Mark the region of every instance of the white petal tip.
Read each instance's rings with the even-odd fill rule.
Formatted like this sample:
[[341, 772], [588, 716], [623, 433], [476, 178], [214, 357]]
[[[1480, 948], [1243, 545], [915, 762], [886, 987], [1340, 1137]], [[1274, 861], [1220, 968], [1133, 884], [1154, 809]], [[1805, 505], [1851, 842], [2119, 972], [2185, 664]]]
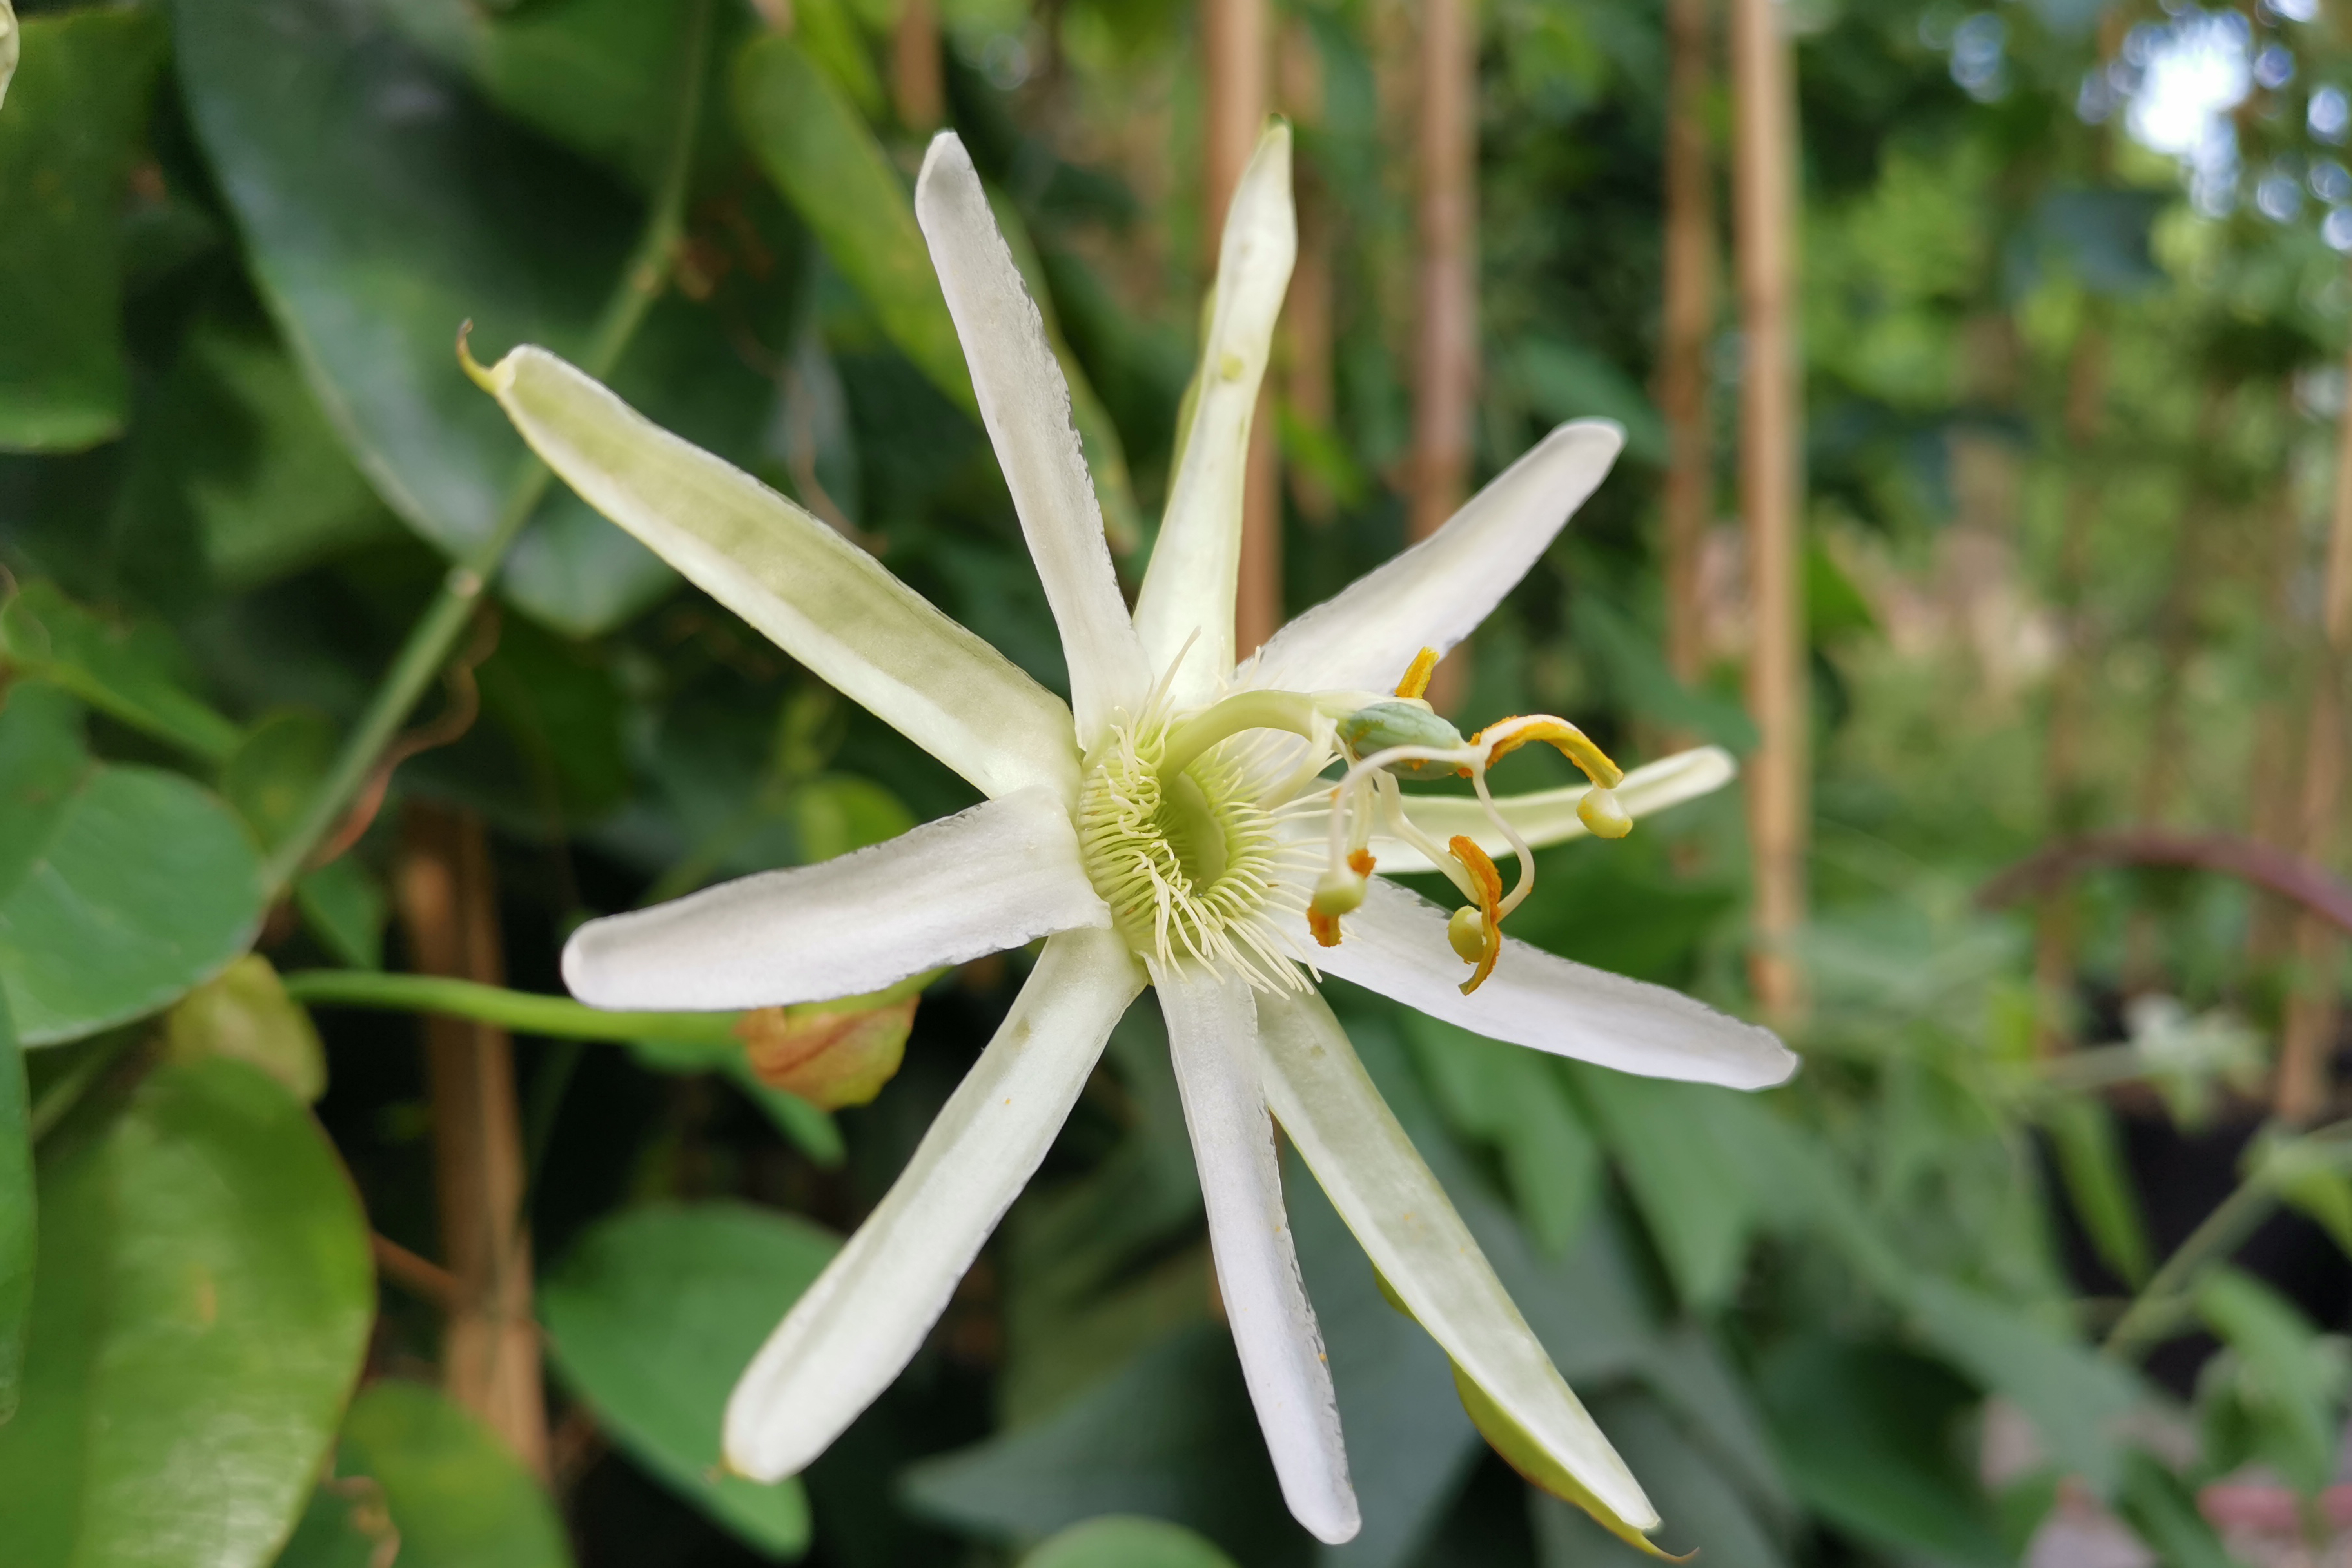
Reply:
[[968, 152], [956, 132], [946, 130], [937, 133], [929, 145], [918, 178], [918, 190], [933, 178], [935, 169], [944, 166], [957, 172], [971, 172], [973, 167]]
[[1360, 1512], [1351, 1493], [1341, 1499], [1326, 1500], [1322, 1507], [1305, 1510], [1292, 1504], [1293, 1516], [1321, 1542], [1337, 1547], [1354, 1539], [1361, 1528]]

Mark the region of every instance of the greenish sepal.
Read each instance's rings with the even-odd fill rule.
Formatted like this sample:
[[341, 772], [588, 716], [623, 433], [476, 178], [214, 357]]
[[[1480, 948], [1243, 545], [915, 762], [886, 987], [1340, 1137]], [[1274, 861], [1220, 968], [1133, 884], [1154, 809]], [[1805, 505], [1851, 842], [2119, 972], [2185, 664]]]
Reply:
[[1668, 1562], [1687, 1562], [1696, 1552], [1677, 1556], [1664, 1550], [1601, 1502], [1515, 1421], [1455, 1363], [1453, 1369], [1457, 1393], [1475, 1426], [1500, 1457], [1531, 1485], [1579, 1507], [1609, 1531], [1651, 1557]]

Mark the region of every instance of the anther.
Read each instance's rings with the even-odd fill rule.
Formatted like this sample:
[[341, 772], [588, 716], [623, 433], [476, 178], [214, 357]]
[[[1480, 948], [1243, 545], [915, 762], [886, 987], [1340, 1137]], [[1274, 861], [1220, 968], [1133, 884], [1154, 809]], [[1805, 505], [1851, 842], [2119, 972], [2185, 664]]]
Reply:
[[1613, 791], [1604, 787], [1595, 786], [1578, 803], [1578, 816], [1587, 828], [1596, 837], [1606, 839], [1621, 839], [1632, 831], [1633, 821]]
[[1440, 656], [1435, 649], [1424, 647], [1418, 652], [1393, 694], [1400, 699], [1423, 699]]
[[1448, 843], [1454, 858], [1469, 872], [1477, 895], [1476, 905], [1457, 910], [1448, 922], [1448, 942], [1464, 962], [1476, 964], [1475, 973], [1459, 987], [1465, 995], [1473, 993], [1489, 977], [1501, 951], [1500, 921], [1502, 888], [1499, 874], [1491, 858], [1467, 836], [1454, 836]]

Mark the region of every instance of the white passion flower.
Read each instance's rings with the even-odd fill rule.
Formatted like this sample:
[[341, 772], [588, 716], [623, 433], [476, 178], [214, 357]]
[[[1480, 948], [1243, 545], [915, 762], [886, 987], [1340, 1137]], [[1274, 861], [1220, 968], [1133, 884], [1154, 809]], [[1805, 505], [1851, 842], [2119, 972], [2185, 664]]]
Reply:
[[[1279, 1121], [1400, 1302], [1447, 1352], [1489, 1436], [1633, 1542], [1659, 1522], [1643, 1491], [1560, 1376], [1379, 1094], [1313, 982], [1328, 972], [1484, 1036], [1631, 1072], [1750, 1089], [1783, 1081], [1795, 1059], [1775, 1037], [1675, 993], [1587, 968], [1498, 935], [1499, 920], [1528, 890], [1528, 848], [1591, 829], [1614, 837], [1637, 816], [1719, 786], [1732, 772], [1720, 751], [1690, 752], [1626, 775], [1563, 721], [1519, 717], [1464, 740], [1418, 700], [1431, 663], [1475, 628], [1604, 477], [1622, 442], [1616, 425], [1585, 420], [1556, 429], [1431, 537], [1294, 623], [1236, 668], [1234, 608], [1247, 432], [1296, 247], [1287, 128], [1270, 127], [1232, 201], [1190, 418], [1156, 550], [1131, 616], [1118, 586], [1062, 374], [961, 141], [943, 133], [929, 148], [915, 205], [1067, 659], [1067, 705], [831, 529], [749, 476], [652, 425], [578, 369], [532, 346], [475, 373], [537, 452], [586, 500], [807, 667], [970, 780], [986, 803], [835, 861], [751, 877], [580, 929], [563, 953], [566, 984], [586, 1004], [615, 1009], [747, 1009], [866, 994], [923, 971], [1046, 939], [1013, 1007], [882, 1202], [761, 1348], [730, 1400], [723, 1447], [732, 1468], [768, 1480], [806, 1467], [897, 1377], [1058, 1132], [1118, 1019], [1148, 983], [1157, 988], [1203, 1191], [1216, 1271], [1239, 1358], [1288, 1507], [1323, 1542], [1348, 1541], [1360, 1525], [1328, 1372], [1287, 1228], [1269, 1112]], [[1514, 744], [1555, 742], [1591, 774], [1594, 786], [1496, 799], [1486, 769]], [[1371, 871], [1447, 873], [1471, 902], [1456, 918]], [[1470, 773], [1477, 798], [1406, 797], [1395, 781], [1426, 770]], [[1490, 858], [1509, 851], [1521, 867], [1508, 896]]]

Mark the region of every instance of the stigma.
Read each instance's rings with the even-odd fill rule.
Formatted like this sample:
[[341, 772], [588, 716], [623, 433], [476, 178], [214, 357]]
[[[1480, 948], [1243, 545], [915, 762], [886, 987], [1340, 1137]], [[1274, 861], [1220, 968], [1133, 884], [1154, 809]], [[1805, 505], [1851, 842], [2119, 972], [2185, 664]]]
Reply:
[[[1532, 850], [1492, 799], [1486, 774], [1494, 763], [1528, 743], [1549, 743], [1585, 773], [1591, 785], [1578, 805], [1579, 819], [1598, 838], [1621, 839], [1632, 830], [1632, 819], [1614, 792], [1624, 773], [1597, 743], [1570, 721], [1549, 714], [1515, 715], [1487, 725], [1465, 739], [1423, 698], [1440, 655], [1424, 647], [1412, 662], [1391, 698], [1375, 700], [1336, 719], [1331, 734], [1348, 766], [1331, 793], [1328, 862], [1306, 912], [1315, 940], [1325, 948], [1340, 944], [1342, 918], [1360, 907], [1374, 862], [1367, 846], [1376, 828], [1410, 844], [1452, 880], [1467, 901], [1448, 921], [1448, 944], [1474, 971], [1459, 988], [1467, 995], [1491, 976], [1501, 952], [1501, 923], [1531, 893], [1535, 876]], [[1399, 778], [1468, 777], [1490, 823], [1516, 855], [1518, 874], [1507, 894], [1496, 862], [1473, 837], [1456, 835], [1442, 847], [1412, 823]]]

